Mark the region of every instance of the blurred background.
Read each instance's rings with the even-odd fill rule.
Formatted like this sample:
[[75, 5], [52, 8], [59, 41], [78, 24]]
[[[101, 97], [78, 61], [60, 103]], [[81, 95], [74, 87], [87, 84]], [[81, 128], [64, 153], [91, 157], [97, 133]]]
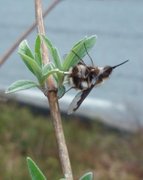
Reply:
[[[143, 113], [142, 109], [143, 103], [143, 98], [142, 94], [143, 88], [143, 73], [142, 69], [143, 65], [143, 29], [142, 24], [143, 10], [142, 12], [143, 1], [127, 0], [65, 0], [60, 2], [45, 18], [45, 24], [47, 36], [55, 45], [59, 49], [61, 56], [64, 56], [76, 42], [86, 36], [97, 35], [97, 41], [95, 46], [90, 53], [96, 66], [115, 65], [125, 60], [130, 59], [128, 63], [120, 67], [114, 71], [110, 79], [101, 86], [93, 90], [77, 112], [72, 116], [66, 116], [67, 108], [76, 94], [76, 91], [69, 91], [60, 101], [60, 106], [64, 116], [64, 125], [72, 163], [75, 176], [78, 177], [86, 171], [91, 170], [95, 172], [97, 179], [116, 179], [129, 180], [143, 179], [143, 155], [142, 151], [143, 145], [142, 133], [143, 119]], [[2, 175], [2, 179], [28, 179], [25, 157], [30, 156], [36, 159], [49, 179], [57, 179], [61, 177], [55, 142], [51, 123], [49, 119], [49, 125], [45, 120], [45, 112], [47, 108], [47, 101], [40, 91], [34, 89], [5, 96], [2, 92], [13, 82], [20, 79], [34, 79], [34, 77], [30, 74], [21, 60], [16, 50], [12, 54], [0, 67], [0, 101], [0, 153], [0, 170]], [[19, 36], [28, 29], [35, 19], [34, 5], [33, 1], [6, 0], [1, 3], [0, 10], [0, 53], [1, 57], [13, 44]], [[26, 37], [31, 47], [33, 47], [37, 31], [35, 30]], [[47, 9], [52, 0], [43, 0], [43, 8]], [[15, 100], [21, 103], [9, 102], [6, 98]], [[85, 57], [85, 62], [90, 63], [88, 57]], [[22, 105], [23, 104], [30, 106], [30, 109]], [[47, 158], [46, 163], [43, 161]]]

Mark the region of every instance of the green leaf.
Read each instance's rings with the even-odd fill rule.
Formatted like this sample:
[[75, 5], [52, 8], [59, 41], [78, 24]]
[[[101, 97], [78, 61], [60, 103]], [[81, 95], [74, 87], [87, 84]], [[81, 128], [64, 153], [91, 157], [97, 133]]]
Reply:
[[55, 74], [55, 73], [59, 74], [57, 73], [62, 74], [64, 74], [64, 72], [59, 70], [60, 69], [53, 69], [49, 71], [47, 71], [44, 75], [43, 73], [42, 79], [42, 83], [44, 83], [44, 82], [49, 76]]
[[34, 87], [39, 87], [38, 84], [32, 81], [28, 80], [20, 80], [18, 81], [17, 81], [10, 85], [6, 91], [6, 93], [11, 93], [22, 90], [28, 89]]
[[20, 43], [18, 51], [20, 54], [24, 54], [32, 58], [33, 60], [34, 58], [34, 57], [30, 48], [27, 41], [25, 40], [24, 40]]
[[54, 65], [53, 67], [52, 63], [47, 63], [49, 64], [45, 64], [42, 69], [42, 74], [44, 75], [51, 70], [54, 69]]
[[41, 47], [41, 39], [39, 35], [36, 37], [35, 44], [35, 59], [36, 61], [39, 65], [40, 66], [42, 67], [42, 60]]
[[61, 70], [62, 69], [61, 58], [58, 51], [56, 47], [54, 47], [50, 40], [45, 36], [43, 35], [42, 37], [46, 45], [49, 50], [51, 55], [52, 55], [53, 60], [56, 67]]
[[57, 67], [57, 68], [61, 69], [62, 67], [60, 54], [57, 48], [55, 47], [54, 46], [53, 54], [53, 58], [55, 63]]
[[27, 157], [27, 162], [30, 175], [32, 179], [33, 180], [46, 180], [46, 178], [42, 172], [33, 160], [29, 157]]
[[[42, 72], [44, 79], [42, 80], [45, 80], [48, 76], [46, 78], [46, 74], [50, 71], [56, 69], [56, 72], [58, 72], [53, 63], [51, 63], [44, 65], [44, 67], [42, 68]], [[53, 76], [56, 82], [59, 83], [60, 82], [61, 72], [60, 74], [58, 73], [53, 73]], [[59, 71], [60, 71], [60, 70], [59, 69]]]
[[89, 172], [85, 174], [78, 180], [93, 180], [93, 173], [91, 172]]
[[40, 83], [42, 76], [42, 70], [39, 66], [35, 60], [30, 57], [26, 55], [21, 53], [20, 55], [26, 65], [31, 72], [36, 76]]
[[[95, 36], [86, 37], [75, 44], [69, 53], [66, 57], [63, 64], [63, 69], [64, 71], [68, 71], [71, 67], [75, 66], [79, 61], [81, 61], [82, 58], [87, 54], [86, 50], [87, 48], [87, 51], [90, 51], [91, 49], [95, 44], [96, 40], [96, 36], [94, 35]], [[74, 51], [75, 53], [72, 52]], [[76, 53], [77, 55], [74, 54]], [[85, 47], [84, 45], [85, 43]], [[85, 48], [86, 45], [86, 49]]]
[[[20, 55], [23, 61], [27, 67], [37, 78], [39, 82], [41, 81], [42, 73], [41, 66], [36, 62], [32, 53], [30, 49], [26, 40], [25, 40], [20, 43], [18, 52]], [[39, 45], [38, 41], [37, 43], [37, 47]]]
[[66, 90], [65, 86], [61, 85], [63, 86], [58, 87], [58, 98], [61, 99], [59, 98], [63, 97], [64, 93], [65, 95]]

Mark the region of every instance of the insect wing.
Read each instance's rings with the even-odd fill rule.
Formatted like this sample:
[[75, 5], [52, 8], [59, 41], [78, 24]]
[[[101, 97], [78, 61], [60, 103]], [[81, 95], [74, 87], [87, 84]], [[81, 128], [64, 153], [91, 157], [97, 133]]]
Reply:
[[71, 103], [68, 109], [68, 114], [71, 114], [78, 109], [81, 104], [88, 95], [92, 89], [95, 85], [92, 85], [91, 87], [85, 90], [79, 92], [75, 97]]

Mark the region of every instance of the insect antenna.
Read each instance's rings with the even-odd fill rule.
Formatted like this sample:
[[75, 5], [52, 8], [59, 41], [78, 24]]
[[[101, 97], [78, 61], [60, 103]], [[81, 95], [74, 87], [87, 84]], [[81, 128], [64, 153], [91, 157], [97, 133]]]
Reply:
[[82, 63], [86, 66], [86, 65], [79, 55], [74, 51], [72, 50], [73, 53], [79, 58]]
[[91, 61], [93, 67], [94, 65], [93, 60], [89, 53], [88, 52], [85, 44], [84, 42], [84, 47], [89, 58]]

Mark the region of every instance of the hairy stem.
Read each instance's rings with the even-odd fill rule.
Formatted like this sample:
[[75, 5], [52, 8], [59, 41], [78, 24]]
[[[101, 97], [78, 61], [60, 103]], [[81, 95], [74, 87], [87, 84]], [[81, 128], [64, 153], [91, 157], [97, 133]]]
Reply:
[[[61, 118], [58, 101], [56, 88], [55, 88], [53, 80], [51, 76], [50, 76], [47, 81], [45, 85], [45, 87], [48, 87], [48, 90], [47, 97], [49, 101], [49, 103], [51, 114], [53, 119], [53, 123], [55, 131], [57, 142], [58, 146], [59, 154], [60, 159], [63, 172], [64, 175], [67, 180], [73, 180], [72, 172], [70, 162], [67, 148], [64, 135], [63, 130], [61, 119]], [[43, 22], [42, 11], [42, 5], [41, 0], [35, 0], [35, 7], [37, 23], [38, 33], [41, 34], [45, 35], [45, 31]], [[46, 64], [49, 62], [48, 53], [47, 49], [44, 43], [41, 45], [43, 58], [43, 63]]]

